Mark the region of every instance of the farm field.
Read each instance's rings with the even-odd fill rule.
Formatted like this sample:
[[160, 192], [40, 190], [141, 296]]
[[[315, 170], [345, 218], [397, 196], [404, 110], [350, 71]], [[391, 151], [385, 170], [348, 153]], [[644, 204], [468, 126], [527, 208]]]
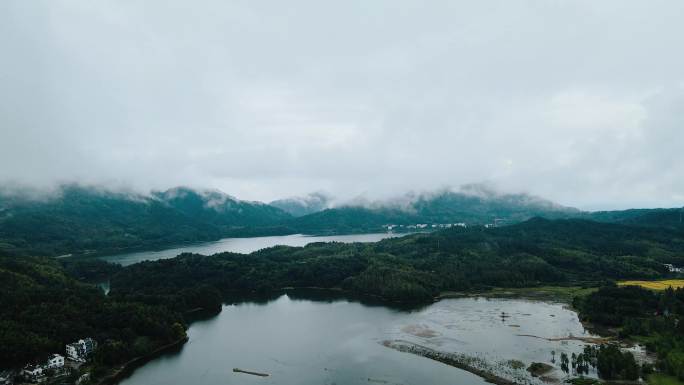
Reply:
[[632, 280], [628, 281], [622, 281], [618, 282], [618, 286], [639, 286], [643, 287], [647, 289], [656, 290], [664, 290], [671, 286], [674, 289], [684, 287], [684, 279], [673, 279], [669, 280], [647, 281]]

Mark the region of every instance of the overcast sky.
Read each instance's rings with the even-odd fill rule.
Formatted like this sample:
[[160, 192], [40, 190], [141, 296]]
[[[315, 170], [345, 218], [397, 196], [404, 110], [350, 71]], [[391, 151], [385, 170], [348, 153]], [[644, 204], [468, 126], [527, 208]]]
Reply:
[[266, 200], [324, 189], [339, 197], [365, 196], [373, 198], [477, 182], [492, 183], [507, 191], [526, 191], [566, 204], [588, 209], [639, 206], [684, 206], [684, 0], [592, 1], [428, 1], [369, 0], [349, 1], [122, 1], [3, 0], [0, 4], [0, 183], [44, 186], [69, 181], [146, 189], [184, 185], [217, 188], [244, 199]]

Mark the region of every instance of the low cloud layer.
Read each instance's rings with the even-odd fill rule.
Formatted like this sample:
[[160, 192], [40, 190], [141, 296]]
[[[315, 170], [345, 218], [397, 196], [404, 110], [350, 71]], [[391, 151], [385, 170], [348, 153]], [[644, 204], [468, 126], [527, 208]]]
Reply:
[[244, 199], [270, 200], [324, 189], [340, 197], [366, 196], [370, 199], [484, 181], [511, 191], [526, 191], [566, 204], [590, 209], [638, 206], [683, 206], [684, 202], [684, 26], [681, 22], [684, 6], [682, 1], [435, 1], [265, 2], [243, 1], [206, 1], [191, 4], [179, 1], [8, 1], [0, 4], [0, 182], [41, 186], [73, 181], [146, 190], [181, 185], [217, 188]]

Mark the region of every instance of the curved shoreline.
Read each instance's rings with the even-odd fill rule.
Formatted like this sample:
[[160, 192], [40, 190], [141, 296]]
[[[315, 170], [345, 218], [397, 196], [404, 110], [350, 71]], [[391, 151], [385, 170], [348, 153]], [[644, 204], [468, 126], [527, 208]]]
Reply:
[[440, 352], [430, 348], [406, 341], [391, 341], [387, 340], [382, 342], [383, 346], [402, 352], [416, 355], [446, 364], [453, 367], [472, 373], [482, 378], [486, 381], [498, 385], [518, 385], [517, 383], [466, 363], [464, 358], [457, 354]]
[[95, 385], [115, 385], [128, 376], [136, 369], [142, 366], [148, 362], [166, 353], [183, 346], [189, 339], [187, 336], [171, 343], [160, 347], [148, 354], [143, 356], [137, 357], [129, 361], [114, 369], [113, 373], [109, 374], [98, 381]]
[[[403, 340], [387, 340], [380, 343], [384, 346], [405, 353], [409, 353], [426, 358], [466, 371], [483, 379], [487, 382], [499, 385], [518, 385], [519, 383], [497, 375], [487, 370], [468, 363], [470, 357], [456, 353], [442, 352], [416, 343]], [[117, 368], [115, 372], [100, 380], [96, 385], [116, 385], [130, 375], [136, 369], [150, 361], [182, 345], [188, 341], [188, 337], [164, 346], [145, 356], [136, 358]], [[368, 295], [359, 295], [341, 288], [297, 287], [290, 287], [274, 290], [273, 293], [286, 293], [294, 291], [317, 291], [340, 294], [344, 298], [354, 297], [358, 300], [364, 298], [373, 298], [378, 299], [381, 306], [391, 307], [393, 303], [376, 296]], [[537, 302], [549, 302], [562, 303], [565, 301], [534, 298], [528, 298], [522, 295], [502, 297], [488, 296], [484, 293], [472, 293], [470, 297], [493, 298], [510, 298], [527, 299]], [[450, 298], [461, 298], [465, 296], [439, 296], [432, 302], [425, 304], [426, 305]], [[549, 339], [537, 336], [523, 335], [527, 337], [533, 337], [548, 340], [563, 340], [572, 338]], [[195, 314], [195, 312], [201, 313], [202, 309], [194, 309], [190, 313]]]

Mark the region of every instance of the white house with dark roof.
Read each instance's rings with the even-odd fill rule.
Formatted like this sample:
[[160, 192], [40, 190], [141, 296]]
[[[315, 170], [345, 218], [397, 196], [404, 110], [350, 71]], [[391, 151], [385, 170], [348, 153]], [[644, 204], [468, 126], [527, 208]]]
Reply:
[[44, 377], [44, 372], [43, 374], [44, 368], [42, 366], [38, 365], [27, 365], [22, 369], [21, 374], [25, 378], [30, 380], [35, 381], [43, 377]]
[[67, 357], [77, 361], [83, 361], [94, 352], [97, 347], [97, 342], [91, 338], [85, 338], [73, 343], [67, 344], [66, 347], [66, 353]]
[[46, 365], [47, 368], [54, 369], [60, 368], [64, 367], [65, 361], [65, 360], [64, 356], [57, 354], [52, 354], [48, 359]]

